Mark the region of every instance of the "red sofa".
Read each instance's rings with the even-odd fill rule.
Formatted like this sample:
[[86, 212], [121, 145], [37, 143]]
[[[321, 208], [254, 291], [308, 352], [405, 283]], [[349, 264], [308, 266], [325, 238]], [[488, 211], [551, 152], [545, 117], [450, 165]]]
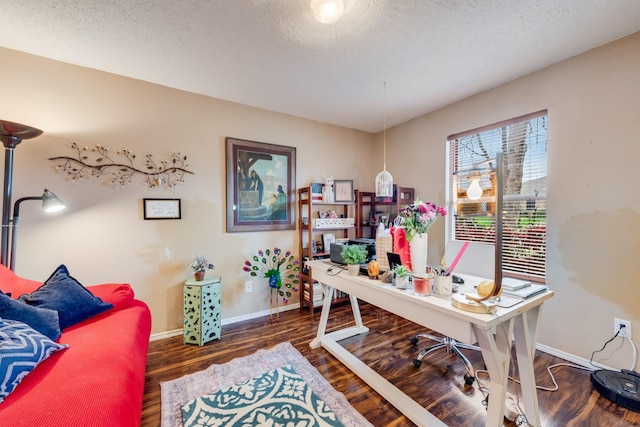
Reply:
[[[86, 287], [91, 293], [114, 307], [102, 313], [62, 330], [62, 336], [56, 341], [69, 347], [50, 356], [25, 377], [13, 392], [0, 405], [0, 426], [25, 427], [39, 426], [108, 427], [140, 426], [147, 354], [151, 325], [151, 315], [148, 307], [144, 302], [135, 299], [132, 288], [127, 284], [103, 284]], [[32, 292], [41, 286], [41, 282], [21, 278], [0, 264], [0, 290], [11, 295], [13, 299]]]

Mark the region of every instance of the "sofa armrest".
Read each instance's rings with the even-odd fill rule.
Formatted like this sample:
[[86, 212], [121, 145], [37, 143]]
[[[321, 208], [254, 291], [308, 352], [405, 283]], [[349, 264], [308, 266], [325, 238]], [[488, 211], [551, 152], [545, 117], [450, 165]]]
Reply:
[[16, 299], [21, 295], [30, 293], [42, 286], [43, 282], [23, 278], [17, 275], [7, 267], [0, 264], [0, 290], [6, 294], [11, 294], [12, 298]]
[[135, 296], [133, 290], [129, 284], [101, 284], [99, 285], [88, 286], [87, 289], [95, 296], [99, 298], [106, 303], [110, 303], [114, 305], [113, 312], [131, 306]]

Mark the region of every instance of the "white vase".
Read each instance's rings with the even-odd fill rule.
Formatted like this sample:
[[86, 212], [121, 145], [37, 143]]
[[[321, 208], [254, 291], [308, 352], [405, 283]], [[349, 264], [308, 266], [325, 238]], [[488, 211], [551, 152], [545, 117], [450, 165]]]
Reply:
[[410, 246], [410, 256], [413, 273], [425, 273], [427, 265], [428, 245], [428, 234], [426, 233], [415, 235], [409, 244]]

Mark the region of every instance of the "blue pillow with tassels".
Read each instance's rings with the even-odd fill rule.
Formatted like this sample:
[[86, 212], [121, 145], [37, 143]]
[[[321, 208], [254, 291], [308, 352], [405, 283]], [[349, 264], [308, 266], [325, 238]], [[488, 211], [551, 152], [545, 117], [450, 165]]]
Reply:
[[22, 295], [18, 299], [32, 306], [51, 309], [58, 312], [60, 328], [62, 330], [96, 315], [115, 307], [111, 304], [103, 302], [100, 298], [96, 297], [74, 278], [70, 275], [66, 265], [60, 265], [40, 288], [28, 295]]

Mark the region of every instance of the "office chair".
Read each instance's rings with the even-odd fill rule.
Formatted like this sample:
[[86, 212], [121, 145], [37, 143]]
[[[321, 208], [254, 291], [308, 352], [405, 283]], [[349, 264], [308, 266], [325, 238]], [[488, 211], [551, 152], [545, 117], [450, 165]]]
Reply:
[[449, 353], [453, 352], [461, 359], [468, 373], [464, 375], [465, 384], [469, 385], [473, 384], [475, 377], [475, 370], [470, 362], [464, 354], [460, 350], [459, 348], [480, 351], [479, 347], [462, 343], [450, 337], [440, 337], [426, 333], [417, 333], [410, 339], [411, 345], [416, 345], [420, 338], [426, 338], [436, 342], [436, 344], [430, 346], [420, 351], [415, 359], [413, 359], [413, 364], [416, 368], [420, 367], [424, 358], [430, 353], [441, 348], [445, 348], [448, 354]]
[[[424, 358], [430, 353], [438, 349], [445, 348], [448, 353], [454, 352], [461, 359], [465, 366], [467, 373], [464, 378], [466, 384], [471, 385], [475, 380], [475, 370], [470, 362], [459, 349], [466, 349], [480, 351], [478, 346], [462, 343], [450, 337], [440, 337], [426, 333], [417, 333], [410, 339], [411, 345], [417, 345], [419, 338], [426, 338], [436, 343], [420, 351], [415, 359], [413, 359], [413, 364], [416, 368], [420, 367]], [[459, 261], [455, 269], [456, 273], [465, 273], [482, 277], [493, 277], [493, 269], [495, 256], [494, 251], [495, 246], [472, 242], [468, 247]], [[446, 260], [453, 260], [460, 250], [464, 242], [456, 241], [449, 241], [446, 247], [445, 256]]]

